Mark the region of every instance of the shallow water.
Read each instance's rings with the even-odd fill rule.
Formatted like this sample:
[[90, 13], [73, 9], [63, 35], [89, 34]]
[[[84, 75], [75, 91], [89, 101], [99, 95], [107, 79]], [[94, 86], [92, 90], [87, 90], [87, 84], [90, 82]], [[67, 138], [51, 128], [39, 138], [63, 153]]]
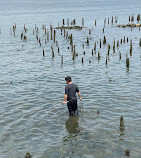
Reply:
[[[129, 15], [135, 14], [135, 24], [137, 14], [140, 13], [141, 3], [139, 0], [131, 1], [112, 0], [108, 1], [90, 1], [67, 1], [63, 0], [59, 1], [47, 1], [43, 0], [39, 2], [37, 0], [19, 1], [0, 0], [0, 82], [0, 157], [3, 158], [11, 157], [18, 158], [24, 157], [26, 152], [30, 152], [34, 158], [59, 157], [65, 157], [102, 158], [125, 157], [125, 150], [129, 148], [131, 157], [139, 158], [141, 154], [141, 57], [141, 49], [139, 46], [139, 42], [141, 31], [137, 28], [126, 28], [124, 29], [115, 27], [117, 24], [106, 24], [105, 29], [105, 33], [102, 33], [105, 18], [116, 16], [118, 17], [118, 24], [127, 24]], [[79, 30], [68, 30], [68, 32], [73, 34], [73, 42], [76, 46], [76, 52], [78, 52], [78, 56], [73, 62], [71, 48], [69, 42], [62, 36], [60, 30], [56, 30], [56, 38], [61, 52], [58, 54], [56, 45], [50, 40], [45, 44], [45, 36], [42, 27], [44, 23], [49, 30], [50, 22], [54, 27], [62, 24], [63, 17], [67, 23], [67, 18], [71, 20], [76, 17], [76, 24], [81, 25], [82, 18], [84, 18], [86, 28]], [[83, 97], [92, 92], [83, 102], [79, 103], [79, 110], [83, 109], [78, 118], [75, 117], [71, 118], [68, 117], [67, 107], [61, 104], [63, 99], [65, 83], [64, 79], [67, 75], [71, 76], [73, 80], [79, 87]], [[119, 49], [116, 48], [114, 54], [112, 48], [114, 37], [116, 41], [124, 38], [124, 36], [129, 38], [129, 42], [124, 44], [119, 44]], [[36, 23], [39, 29], [39, 37], [43, 46], [40, 47], [33, 32]], [[27, 41], [20, 40], [20, 35], [25, 24], [28, 29], [26, 34]], [[120, 115], [123, 115], [125, 122], [125, 129], [122, 133], [119, 128]], [[107, 47], [109, 43], [111, 46], [107, 68], [106, 63]], [[15, 22], [17, 26], [15, 36], [10, 34], [10, 30]], [[98, 41], [97, 45], [96, 54], [92, 55], [92, 50], [96, 41]], [[130, 67], [126, 69], [126, 55], [128, 55], [130, 62]], [[130, 39], [132, 39], [133, 47], [133, 52], [130, 57]], [[53, 45], [55, 56], [52, 60], [51, 45]], [[107, 41], [105, 47], [103, 44], [103, 38], [105, 34]], [[102, 40], [102, 49], [99, 48], [99, 43], [100, 37]], [[86, 43], [87, 37], [91, 39], [88, 47]], [[43, 48], [45, 49], [45, 57], [42, 56]], [[98, 63], [98, 50], [101, 57]], [[63, 54], [63, 65], [61, 65], [61, 57]], [[89, 29], [92, 29], [92, 34], [89, 36]], [[119, 50], [121, 53], [121, 60], [119, 60]], [[97, 26], [94, 25], [94, 20], [97, 20]], [[82, 66], [82, 56], [85, 60]], [[86, 53], [85, 56], [83, 54], [84, 49]], [[100, 114], [96, 114], [99, 109]], [[84, 48], [82, 46], [85, 42]]]

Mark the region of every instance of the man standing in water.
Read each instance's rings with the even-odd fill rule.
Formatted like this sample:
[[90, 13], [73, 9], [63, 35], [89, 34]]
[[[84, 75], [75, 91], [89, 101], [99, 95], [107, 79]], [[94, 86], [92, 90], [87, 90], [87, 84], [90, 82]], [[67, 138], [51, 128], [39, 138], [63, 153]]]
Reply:
[[67, 101], [67, 105], [69, 113], [70, 116], [77, 115], [78, 115], [77, 102], [76, 92], [77, 92], [79, 97], [80, 101], [82, 100], [81, 95], [79, 89], [76, 84], [72, 83], [71, 77], [69, 76], [68, 75], [65, 79], [67, 84], [65, 87], [65, 92], [63, 104], [66, 104]]

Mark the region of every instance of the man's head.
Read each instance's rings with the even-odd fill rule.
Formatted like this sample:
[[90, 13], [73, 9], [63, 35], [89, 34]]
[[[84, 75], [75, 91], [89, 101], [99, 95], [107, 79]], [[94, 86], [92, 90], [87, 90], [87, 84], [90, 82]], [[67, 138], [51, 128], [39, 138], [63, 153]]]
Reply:
[[68, 75], [65, 79], [67, 84], [72, 81], [71, 77], [69, 76]]

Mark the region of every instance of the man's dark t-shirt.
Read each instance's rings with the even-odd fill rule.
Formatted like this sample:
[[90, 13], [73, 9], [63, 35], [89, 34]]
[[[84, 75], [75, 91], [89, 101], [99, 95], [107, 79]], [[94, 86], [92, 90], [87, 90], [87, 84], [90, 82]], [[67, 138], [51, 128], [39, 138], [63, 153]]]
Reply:
[[76, 95], [76, 92], [79, 92], [79, 89], [76, 84], [72, 83], [73, 84], [67, 84], [65, 87], [65, 94], [67, 94], [68, 98], [67, 96], [67, 101], [74, 100], [78, 99], [77, 98]]

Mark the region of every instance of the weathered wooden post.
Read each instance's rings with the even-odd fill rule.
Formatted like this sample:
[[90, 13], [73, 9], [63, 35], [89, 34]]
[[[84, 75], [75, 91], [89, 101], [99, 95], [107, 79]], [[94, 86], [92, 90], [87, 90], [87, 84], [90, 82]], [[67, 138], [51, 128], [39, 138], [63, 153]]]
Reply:
[[106, 37], [104, 35], [103, 41], [103, 45], [107, 44], [106, 43]]
[[120, 121], [120, 130], [123, 131], [125, 129], [123, 116], [121, 114]]
[[113, 17], [112, 15], [112, 19], [111, 23], [113, 24]]
[[132, 40], [130, 40], [130, 56], [132, 56]]
[[138, 14], [137, 16], [137, 20], [139, 23], [140, 19], [140, 14]]
[[140, 37], [139, 45], [141, 48], [141, 39]]
[[121, 61], [121, 52], [119, 50], [119, 58]]
[[56, 31], [54, 29], [54, 44], [55, 42]]
[[130, 58], [126, 57], [126, 66], [129, 70], [129, 59]]
[[101, 37], [100, 39], [100, 49], [101, 47]]
[[83, 56], [82, 59], [82, 65], [84, 61], [83, 60]]
[[65, 36], [65, 27], [64, 29], [64, 38]]
[[134, 16], [132, 14], [131, 21], [132, 22], [134, 22]]
[[131, 150], [127, 149], [126, 148], [125, 155], [130, 156], [130, 151]]
[[101, 57], [100, 58], [100, 54], [98, 50], [98, 61], [99, 61]]
[[44, 51], [44, 47], [43, 50], [43, 56], [45, 56]]
[[93, 48], [92, 50], [92, 57], [93, 55]]
[[87, 45], [89, 45], [89, 38], [87, 36]]
[[117, 47], [119, 47], [119, 41], [117, 39]]
[[94, 51], [96, 51], [96, 43], [95, 41], [94, 47]]
[[69, 19], [67, 19], [67, 24], [69, 27]]
[[125, 35], [123, 41], [125, 44]]
[[129, 23], [130, 21], [130, 15], [129, 17]]
[[91, 35], [91, 29], [89, 29], [89, 35]]
[[109, 23], [109, 16], [108, 18], [108, 25]]
[[106, 57], [106, 68], [107, 66], [107, 55]]
[[72, 45], [73, 44], [72, 33], [70, 36], [70, 45]]
[[47, 28], [47, 39], [49, 42], [49, 32]]
[[110, 49], [110, 45], [108, 43], [108, 57], [109, 55]]
[[115, 39], [114, 37], [113, 48], [113, 53], [115, 53]]

